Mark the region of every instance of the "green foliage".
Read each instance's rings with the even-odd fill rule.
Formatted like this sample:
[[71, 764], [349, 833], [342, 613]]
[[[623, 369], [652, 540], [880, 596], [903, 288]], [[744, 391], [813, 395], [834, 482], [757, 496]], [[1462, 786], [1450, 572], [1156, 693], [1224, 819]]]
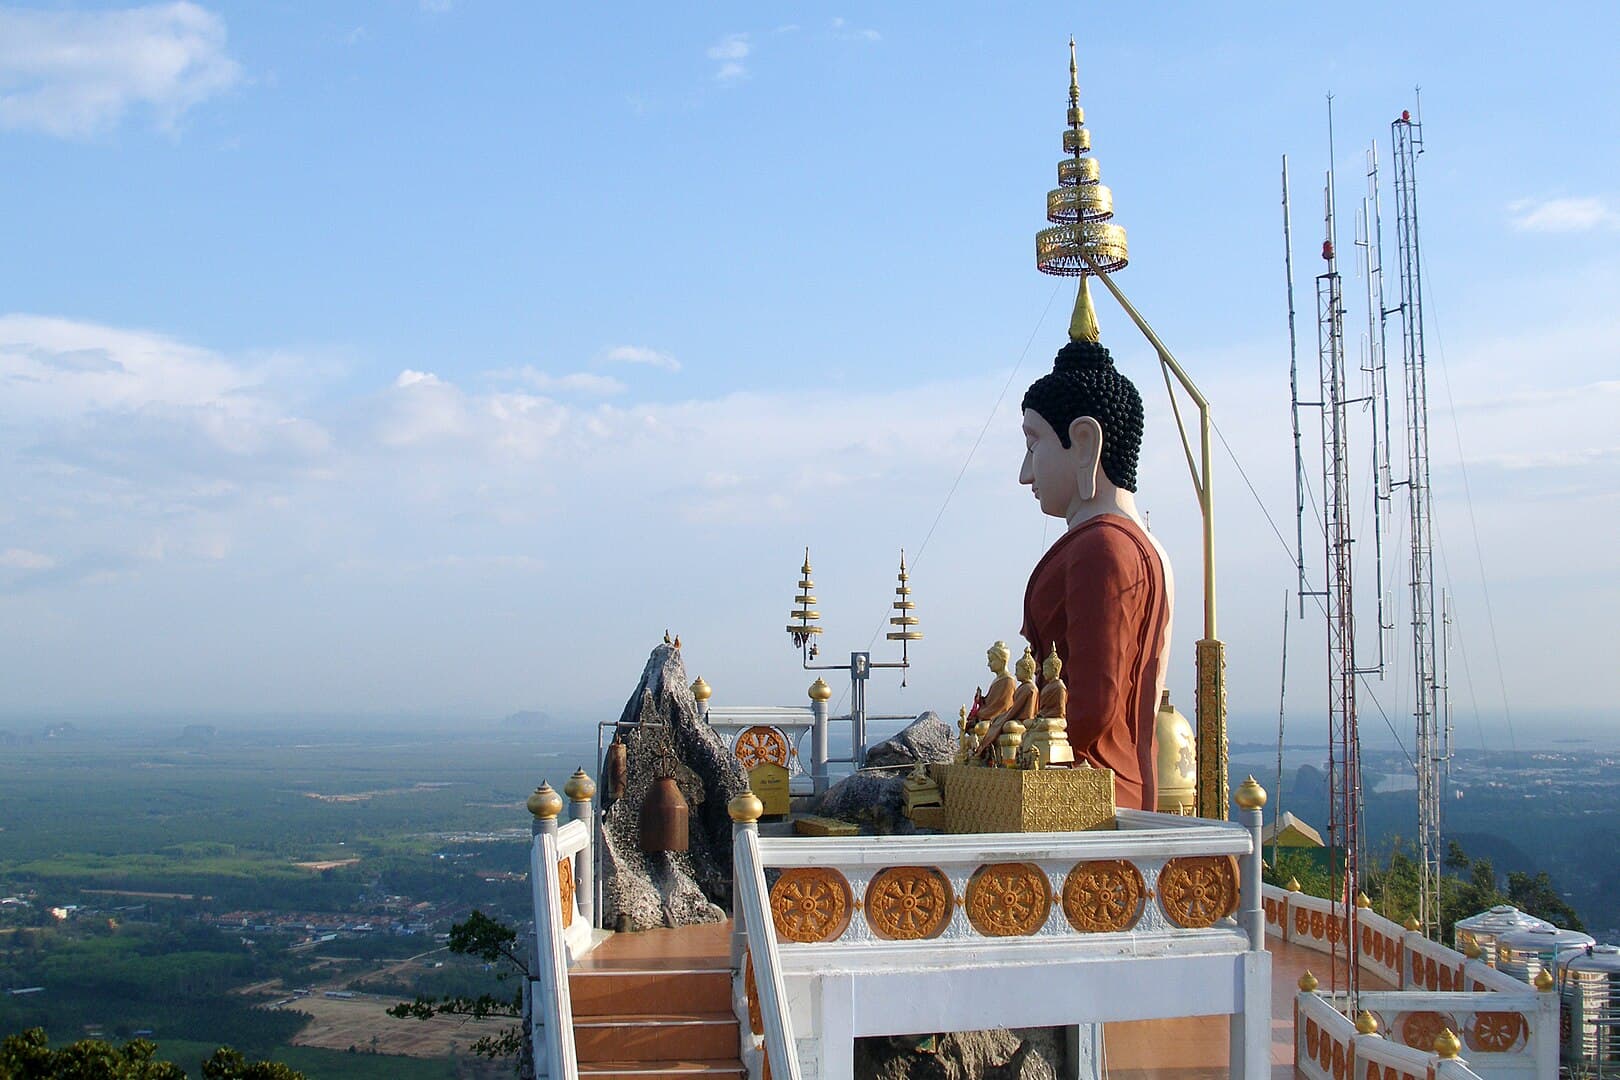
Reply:
[[[1499, 904], [1508, 904], [1567, 929], [1583, 929], [1581, 920], [1544, 871], [1534, 875], [1518, 872], [1508, 873], [1505, 893], [1490, 860], [1470, 858], [1457, 841], [1451, 841], [1444, 861], [1440, 892], [1442, 941], [1451, 945], [1452, 926], [1457, 921]], [[1362, 874], [1362, 887], [1378, 913], [1399, 923], [1419, 910], [1420, 866], [1410, 846], [1397, 837], [1390, 841], [1388, 855], [1381, 861], [1372, 858]], [[1281, 851], [1276, 866], [1265, 870], [1265, 881], [1284, 888], [1291, 877], [1297, 878], [1304, 893], [1325, 898], [1335, 895], [1338, 886], [1323, 865], [1300, 853]]]
[[[528, 974], [527, 965], [515, 949], [516, 931], [474, 909], [465, 921], [453, 925], [449, 935], [449, 947], [452, 952], [477, 958], [504, 968], [497, 978], [516, 973]], [[522, 1018], [522, 995], [520, 991], [505, 1001], [487, 993], [474, 997], [449, 995], [434, 999], [419, 994], [412, 1002], [401, 1002], [386, 1010], [391, 1017], [425, 1020], [442, 1014], [478, 1019], [500, 1016]], [[512, 1057], [527, 1052], [528, 1044], [523, 1032], [524, 1024], [503, 1029], [496, 1034], [480, 1037], [471, 1046], [473, 1054], [494, 1059]]]
[[[158, 1046], [147, 1039], [137, 1039], [119, 1046], [97, 1039], [83, 1039], [53, 1051], [43, 1028], [32, 1028], [0, 1040], [0, 1080], [186, 1080], [186, 1072], [177, 1065], [157, 1058]], [[203, 1080], [305, 1080], [302, 1074], [280, 1063], [266, 1061], [248, 1062], [242, 1053], [222, 1046], [202, 1065]]]

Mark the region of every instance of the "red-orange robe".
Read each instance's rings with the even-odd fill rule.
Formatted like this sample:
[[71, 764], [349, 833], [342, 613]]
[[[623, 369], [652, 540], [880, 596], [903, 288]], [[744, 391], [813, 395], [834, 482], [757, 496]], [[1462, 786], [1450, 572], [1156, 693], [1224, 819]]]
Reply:
[[1125, 807], [1156, 808], [1155, 724], [1159, 663], [1166, 646], [1168, 599], [1163, 566], [1157, 550], [1139, 526], [1127, 518], [1106, 513], [1086, 521], [1057, 541], [1034, 568], [1026, 592], [1022, 634], [1042, 655], [1055, 643], [1068, 689], [1067, 733], [1076, 758], [1116, 772], [1116, 804]]

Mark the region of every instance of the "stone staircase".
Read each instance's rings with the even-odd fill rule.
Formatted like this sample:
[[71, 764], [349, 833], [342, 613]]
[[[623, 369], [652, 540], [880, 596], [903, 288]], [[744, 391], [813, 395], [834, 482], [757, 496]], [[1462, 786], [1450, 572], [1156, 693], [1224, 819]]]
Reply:
[[744, 1080], [745, 1072], [739, 1060], [740, 1029], [732, 1008], [728, 948], [729, 924], [612, 935], [569, 973], [576, 1049], [581, 1080]]

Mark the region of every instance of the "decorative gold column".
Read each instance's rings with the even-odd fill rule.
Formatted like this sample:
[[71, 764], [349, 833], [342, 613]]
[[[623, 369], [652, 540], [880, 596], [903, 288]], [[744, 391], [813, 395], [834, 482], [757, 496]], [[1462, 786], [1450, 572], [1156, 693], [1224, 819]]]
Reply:
[[1227, 819], [1230, 802], [1228, 768], [1228, 736], [1226, 728], [1226, 691], [1224, 645], [1220, 640], [1205, 638], [1196, 643], [1198, 689], [1196, 705], [1198, 756], [1197, 816], [1222, 820]]

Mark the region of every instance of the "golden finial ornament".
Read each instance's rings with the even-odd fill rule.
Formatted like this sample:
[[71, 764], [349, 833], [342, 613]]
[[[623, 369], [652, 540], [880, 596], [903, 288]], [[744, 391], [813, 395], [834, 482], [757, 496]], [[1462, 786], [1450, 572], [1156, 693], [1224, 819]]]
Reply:
[[1235, 795], [1235, 801], [1240, 808], [1246, 810], [1261, 810], [1265, 805], [1269, 795], [1251, 774], [1239, 788]]
[[1534, 978], [1533, 983], [1537, 990], [1543, 992], [1551, 991], [1554, 987], [1555, 983], [1555, 979], [1550, 970], [1546, 968], [1542, 968]]
[[764, 813], [764, 804], [748, 787], [741, 792], [727, 803], [728, 814], [734, 823], [745, 824], [757, 822]]
[[818, 676], [808, 689], [808, 695], [812, 701], [823, 702], [830, 700], [833, 691], [823, 678]]
[[1364, 892], [1359, 892], [1355, 901], [1355, 906], [1359, 909], [1369, 909], [1372, 905], [1370, 899]]
[[1457, 1035], [1448, 1028], [1442, 1028], [1441, 1032], [1435, 1037], [1434, 1048], [1435, 1053], [1442, 1059], [1456, 1059], [1460, 1055], [1461, 1043]]
[[1302, 992], [1313, 993], [1318, 989], [1319, 981], [1308, 969], [1299, 978], [1297, 985]]
[[559, 816], [563, 808], [563, 800], [547, 782], [543, 782], [527, 799], [526, 806], [531, 815], [540, 820], [552, 820]]
[[695, 700], [701, 704], [708, 701], [712, 695], [712, 688], [700, 675], [691, 685], [691, 691]]
[[902, 687], [906, 685], [909, 666], [908, 646], [910, 642], [922, 640], [923, 635], [917, 628], [920, 622], [914, 613], [915, 605], [910, 598], [909, 578], [903, 548], [900, 554], [896, 599], [892, 605], [895, 612], [888, 620], [892, 628], [886, 635], [887, 640], [900, 642], [902, 646]]
[[1362, 1035], [1376, 1035], [1379, 1031], [1379, 1023], [1370, 1011], [1364, 1009], [1356, 1016], [1355, 1025], [1357, 1032]]
[[1299, 893], [1302, 888], [1301, 884], [1296, 877], [1291, 877], [1286, 886], [1286, 890], [1291, 893]]
[[1478, 960], [1482, 956], [1483, 950], [1475, 938], [1471, 935], [1465, 934], [1463, 937], [1463, 950], [1465, 955], [1470, 959]]
[[804, 648], [809, 643], [811, 657], [817, 652], [811, 639], [823, 633], [822, 627], [811, 624], [820, 620], [821, 616], [815, 605], [817, 601], [813, 593], [814, 585], [808, 547], [806, 548], [794, 608], [790, 613], [790, 623], [786, 628], [797, 648]]
[[596, 785], [581, 765], [565, 784], [564, 793], [572, 802], [588, 802], [596, 795]]
[[1124, 227], [1109, 223], [1114, 214], [1111, 189], [1100, 183], [1100, 166], [1095, 158], [1087, 157], [1091, 145], [1090, 132], [1084, 127], [1084, 111], [1079, 104], [1078, 70], [1074, 40], [1071, 35], [1069, 101], [1062, 141], [1065, 157], [1058, 166], [1058, 186], [1047, 194], [1047, 218], [1053, 225], [1036, 233], [1037, 269], [1046, 274], [1081, 277], [1070, 325], [1070, 338], [1074, 341], [1098, 342], [1100, 334], [1086, 279], [1097, 272], [1114, 273], [1128, 264], [1128, 247]]
[[1417, 932], [1421, 930], [1422, 925], [1415, 915], [1409, 915], [1403, 924], [1404, 928], [1410, 932]]

